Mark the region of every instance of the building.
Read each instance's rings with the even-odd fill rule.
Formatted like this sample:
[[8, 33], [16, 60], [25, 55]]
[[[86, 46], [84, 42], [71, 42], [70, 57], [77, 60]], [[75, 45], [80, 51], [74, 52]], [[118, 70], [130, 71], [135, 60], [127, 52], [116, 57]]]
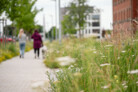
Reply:
[[113, 32], [114, 34], [126, 32], [132, 33], [132, 34], [136, 32], [137, 29], [138, 31], [138, 25], [137, 27], [138, 23], [138, 0], [113, 0]]
[[[101, 23], [101, 14], [99, 9], [95, 9], [95, 10], [90, 12], [86, 17], [86, 25], [84, 30], [81, 30], [80, 34], [81, 32], [81, 36], [82, 35], [85, 37], [89, 37], [93, 36], [98, 38], [102, 38], [102, 34]], [[67, 14], [68, 14], [68, 9], [66, 8], [61, 8], [61, 20], [63, 20], [63, 16]], [[79, 37], [79, 31], [77, 31], [76, 36]], [[93, 10], [93, 7], [88, 7], [92, 10]]]

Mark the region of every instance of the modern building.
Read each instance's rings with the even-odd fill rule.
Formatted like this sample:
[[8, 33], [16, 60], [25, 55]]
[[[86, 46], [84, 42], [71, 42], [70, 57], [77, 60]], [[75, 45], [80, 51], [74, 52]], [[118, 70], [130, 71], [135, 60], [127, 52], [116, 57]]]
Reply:
[[132, 34], [136, 32], [137, 29], [138, 31], [138, 25], [137, 27], [138, 23], [138, 0], [113, 0], [113, 33], [115, 34], [123, 32], [128, 32], [132, 33]]
[[[102, 38], [102, 34], [101, 23], [101, 13], [99, 9], [94, 9], [94, 11], [91, 11], [86, 17], [86, 22], [84, 30], [81, 30], [80, 33], [79, 32], [78, 30], [76, 34], [76, 35], [79, 39], [79, 35], [81, 33], [81, 35], [83, 35], [85, 37], [92, 37], [93, 36], [98, 38]], [[63, 20], [63, 16], [67, 14], [68, 14], [68, 9], [66, 8], [61, 8], [61, 20]], [[93, 10], [93, 7], [88, 7], [92, 10]]]

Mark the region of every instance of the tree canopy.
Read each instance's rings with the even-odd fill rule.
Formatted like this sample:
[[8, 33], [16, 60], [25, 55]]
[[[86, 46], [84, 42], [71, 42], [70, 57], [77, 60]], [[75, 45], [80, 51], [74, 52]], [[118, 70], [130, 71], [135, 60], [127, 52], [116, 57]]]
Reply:
[[86, 3], [87, 3], [87, 0], [75, 0], [71, 2], [68, 8], [68, 15], [65, 16], [63, 21], [62, 22], [62, 26], [64, 27], [62, 27], [64, 31], [69, 33], [73, 33], [73, 34], [77, 32], [75, 31], [79, 31], [85, 28], [86, 18], [86, 17], [89, 13], [91, 11], [89, 7]]
[[0, 0], [0, 16], [7, 8], [10, 0]]

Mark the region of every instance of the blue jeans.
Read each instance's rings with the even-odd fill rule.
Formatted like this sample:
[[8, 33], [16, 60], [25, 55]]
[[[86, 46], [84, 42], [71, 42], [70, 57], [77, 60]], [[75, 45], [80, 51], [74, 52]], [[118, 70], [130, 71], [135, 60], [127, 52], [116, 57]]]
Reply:
[[24, 57], [25, 45], [25, 43], [20, 43], [20, 54], [23, 58]]

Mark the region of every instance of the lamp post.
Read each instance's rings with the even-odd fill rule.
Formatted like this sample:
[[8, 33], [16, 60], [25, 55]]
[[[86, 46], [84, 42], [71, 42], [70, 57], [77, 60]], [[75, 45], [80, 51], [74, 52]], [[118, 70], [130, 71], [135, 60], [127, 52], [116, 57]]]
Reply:
[[60, 0], [58, 0], [59, 13], [59, 44], [61, 44], [61, 24], [60, 11]]
[[57, 30], [58, 32], [57, 27], [57, 5], [56, 1], [58, 0], [52, 0], [55, 1], [55, 24], [56, 30], [55, 28], [56, 34], [56, 40], [58, 39], [58, 35], [57, 32], [58, 34]]
[[50, 15], [51, 19], [52, 27], [52, 31], [51, 29], [52, 33], [51, 31], [52, 39], [51, 38], [52, 42], [54, 37], [53, 36], [54, 31], [53, 33], [53, 15]]

